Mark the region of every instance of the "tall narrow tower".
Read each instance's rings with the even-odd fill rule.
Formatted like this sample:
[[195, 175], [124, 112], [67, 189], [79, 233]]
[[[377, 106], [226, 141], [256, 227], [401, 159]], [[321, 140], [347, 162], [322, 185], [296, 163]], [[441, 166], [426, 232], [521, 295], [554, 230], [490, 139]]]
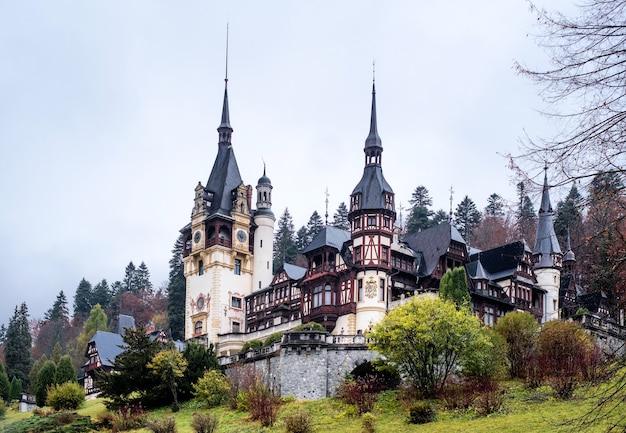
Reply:
[[546, 166], [545, 168], [544, 181], [541, 204], [538, 214], [538, 221], [535, 244], [532, 252], [533, 260], [533, 267], [537, 280], [537, 284], [545, 290], [544, 303], [543, 307], [544, 311], [543, 322], [558, 319], [558, 309], [560, 282], [560, 277], [563, 257], [554, 228], [554, 213], [550, 201]]
[[382, 174], [382, 143], [377, 130], [376, 99], [375, 83], [373, 83], [370, 129], [364, 146], [365, 164], [362, 178], [351, 194], [350, 211], [348, 217], [351, 227], [351, 239], [353, 255], [353, 261], [358, 268], [355, 285], [357, 305], [355, 326], [357, 330], [365, 331], [373, 324], [379, 322], [385, 314], [388, 279], [390, 272], [391, 245], [393, 240], [393, 230], [396, 216], [393, 191]]
[[196, 187], [191, 223], [181, 230], [185, 240], [183, 255], [186, 283], [185, 339], [194, 339], [205, 343], [216, 342], [219, 334], [243, 331], [245, 318], [244, 297], [251, 293], [252, 282], [251, 223], [251, 188], [243, 184], [231, 142], [233, 129], [230, 124], [227, 83], [226, 77], [221, 120], [218, 130], [218, 152], [205, 187], [200, 184]]
[[273, 244], [275, 217], [271, 208], [272, 204], [272, 187], [270, 179], [266, 175], [265, 167], [264, 166], [263, 175], [259, 180], [256, 187], [257, 193], [256, 210], [254, 213], [254, 222], [256, 226], [254, 234], [254, 264], [253, 281], [254, 285], [253, 290], [257, 290], [266, 287], [271, 283], [273, 275], [272, 263], [273, 259]]

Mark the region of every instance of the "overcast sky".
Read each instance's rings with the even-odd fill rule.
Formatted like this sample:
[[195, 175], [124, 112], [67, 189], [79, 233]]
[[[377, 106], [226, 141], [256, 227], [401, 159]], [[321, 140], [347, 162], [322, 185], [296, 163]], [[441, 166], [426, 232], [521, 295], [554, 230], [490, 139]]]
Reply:
[[[544, 64], [545, 56], [532, 36], [535, 19], [524, 0], [452, 0], [444, 2], [390, 1], [181, 1], [0, 1], [0, 323], [7, 323], [16, 305], [26, 301], [32, 317], [41, 318], [62, 289], [67, 295], [71, 311], [75, 289], [82, 277], [94, 284], [106, 277], [109, 283], [122, 279], [127, 262], [146, 262], [156, 287], [166, 284], [171, 250], [180, 229], [189, 222], [196, 184], [206, 183], [217, 151], [217, 134], [224, 86], [226, 22], [230, 28], [228, 76], [233, 145], [244, 182], [255, 186], [265, 164], [273, 185], [273, 210], [278, 218], [287, 206], [297, 228], [305, 224], [314, 209], [323, 215], [328, 187], [330, 217], [359, 181], [363, 167], [363, 147], [369, 126], [373, 60], [376, 64], [378, 127], [384, 148], [383, 172], [396, 194], [396, 203], [406, 206], [415, 186], [425, 185], [433, 197], [434, 209], [449, 209], [450, 186], [454, 190], [453, 207], [467, 194], [482, 211], [492, 192], [513, 200], [516, 186], [503, 154], [515, 151], [525, 130], [534, 135], [549, 133], [551, 125], [536, 112], [544, 107], [535, 88], [511, 68], [515, 59], [532, 66]], [[550, 0], [550, 8], [561, 8], [572, 1]]]

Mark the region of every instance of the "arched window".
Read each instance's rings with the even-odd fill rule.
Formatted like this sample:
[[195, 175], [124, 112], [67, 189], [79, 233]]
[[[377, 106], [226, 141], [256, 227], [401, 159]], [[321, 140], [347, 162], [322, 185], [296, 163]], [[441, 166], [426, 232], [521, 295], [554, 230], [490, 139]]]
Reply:
[[194, 330], [194, 334], [201, 334], [202, 332], [203, 327], [203, 323], [202, 321], [198, 321], [195, 323]]
[[330, 284], [326, 284], [324, 290], [324, 305], [331, 305], [333, 304], [332, 299], [332, 288]]
[[204, 273], [203, 262], [204, 261], [200, 260], [198, 262], [199, 275], [203, 275]]

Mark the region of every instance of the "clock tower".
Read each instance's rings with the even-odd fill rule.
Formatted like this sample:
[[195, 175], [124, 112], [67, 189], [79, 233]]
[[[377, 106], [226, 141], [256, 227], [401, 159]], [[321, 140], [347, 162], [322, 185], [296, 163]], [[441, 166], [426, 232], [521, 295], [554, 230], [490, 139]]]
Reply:
[[184, 240], [183, 261], [186, 280], [185, 340], [193, 339], [207, 344], [217, 342], [219, 334], [243, 332], [245, 319], [244, 298], [251, 293], [253, 268], [252, 239], [252, 213], [251, 208], [252, 188], [243, 184], [231, 142], [233, 129], [230, 124], [227, 85], [226, 78], [221, 121], [217, 129], [219, 138], [217, 156], [205, 187], [200, 183], [196, 186], [190, 224], [181, 230]]

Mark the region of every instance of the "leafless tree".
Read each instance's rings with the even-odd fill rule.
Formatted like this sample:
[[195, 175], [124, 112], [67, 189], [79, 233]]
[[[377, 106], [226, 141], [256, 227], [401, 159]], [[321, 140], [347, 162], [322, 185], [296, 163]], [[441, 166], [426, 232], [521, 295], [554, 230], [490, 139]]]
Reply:
[[543, 71], [518, 63], [514, 65], [520, 74], [529, 78], [541, 88], [541, 95], [548, 104], [546, 115], [558, 119], [559, 130], [552, 137], [532, 138], [532, 131], [522, 143], [522, 147], [518, 155], [511, 155], [511, 162], [515, 167], [519, 161], [535, 166], [547, 164], [551, 167], [558, 168], [558, 183], [564, 184], [574, 179], [590, 179], [600, 173], [612, 172], [623, 173], [626, 167], [626, 0], [583, 0], [578, 7], [578, 15], [572, 18], [560, 12], [540, 9], [530, 2], [532, 13], [536, 14], [540, 31], [537, 37], [539, 45], [544, 48], [550, 59], [551, 66]]

